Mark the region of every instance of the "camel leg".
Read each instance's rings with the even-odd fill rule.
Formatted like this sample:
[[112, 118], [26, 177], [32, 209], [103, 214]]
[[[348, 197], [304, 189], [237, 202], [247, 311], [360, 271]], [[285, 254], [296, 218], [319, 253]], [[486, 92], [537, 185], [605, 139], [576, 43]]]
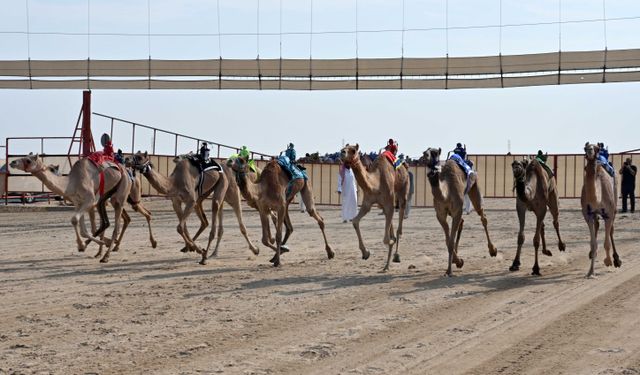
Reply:
[[137, 212], [144, 216], [147, 222], [149, 233], [149, 238], [152, 248], [156, 249], [157, 245], [157, 242], [154, 237], [152, 231], [151, 223], [152, 217], [152, 215], [150, 211], [140, 203], [136, 204], [131, 207]]
[[405, 216], [407, 201], [406, 203], [406, 199], [404, 202], [400, 202], [399, 205], [400, 209], [399, 210], [399, 219], [398, 228], [396, 234], [396, 248], [393, 260], [394, 263], [400, 263], [399, 248], [400, 237], [402, 236], [403, 222]]
[[538, 253], [540, 245], [541, 235], [542, 230], [544, 224], [543, 221], [543, 217], [537, 216], [536, 231], [533, 239], [535, 251], [535, 256], [534, 265], [532, 269], [532, 275], [540, 276], [540, 270], [538, 262]]
[[273, 266], [277, 267], [281, 266], [280, 257], [281, 253], [280, 249], [282, 242], [283, 235], [282, 234], [282, 229], [284, 221], [284, 217], [286, 212], [286, 204], [285, 207], [279, 207], [277, 215], [278, 219], [276, 227], [276, 249], [277, 247], [276, 253], [274, 257]]
[[[285, 218], [284, 217], [285, 232], [283, 240], [281, 247], [281, 253], [285, 249], [285, 245], [287, 242], [294, 229], [293, 228], [288, 209], [288, 206], [287, 208]], [[277, 224], [277, 222], [274, 222], [274, 228]], [[288, 248], [286, 248], [287, 250], [288, 252]]]
[[194, 207], [194, 202], [192, 201], [185, 203], [184, 210], [181, 206], [181, 202], [177, 199], [173, 199], [173, 204], [174, 210], [178, 215], [179, 222], [177, 227], [177, 231], [182, 237], [185, 242], [185, 247], [191, 251], [195, 251], [201, 255], [202, 251], [191, 239], [188, 234], [186, 227], [186, 220], [190, 214]]
[[[221, 242], [222, 236], [224, 232], [223, 219], [223, 211], [222, 206], [218, 211], [218, 216], [217, 220], [218, 222], [218, 228], [216, 244], [214, 248], [214, 250], [209, 257], [217, 257], [218, 253], [219, 246]], [[212, 229], [213, 231], [213, 226]]]
[[558, 198], [555, 192], [552, 192], [549, 197], [549, 202], [548, 206], [552, 216], [553, 220], [553, 225], [557, 235], [558, 239], [558, 247], [559, 251], [566, 251], [566, 244], [562, 241], [560, 233], [559, 224], [559, 205]]
[[590, 235], [590, 251], [589, 256], [591, 261], [589, 270], [586, 276], [588, 278], [595, 277], [594, 267], [595, 263], [595, 259], [597, 255], [597, 229], [598, 225], [597, 223], [597, 219], [587, 217], [587, 222], [589, 227]]
[[612, 223], [610, 238], [613, 251], [613, 261], [614, 267], [618, 268], [621, 267], [622, 262], [621, 261], [616, 249], [614, 240], [613, 235], [614, 231], [614, 227]]
[[[277, 252], [277, 247], [274, 245], [275, 241], [271, 242], [270, 224], [270, 220], [272, 217], [271, 212], [264, 213], [259, 211], [260, 218], [261, 222], [262, 234], [262, 244], [270, 248], [275, 252]], [[275, 261], [275, 256], [269, 261], [272, 263]], [[277, 221], [275, 225], [277, 227]]]
[[[116, 238], [117, 238], [121, 220], [123, 216], [123, 207], [121, 203], [116, 201], [112, 201], [112, 205], [114, 209], [115, 213], [114, 228], [111, 240], [111, 245], [107, 246], [107, 249], [104, 256], [100, 260], [101, 263], [107, 263], [109, 259], [110, 254], [112, 250], [112, 245], [116, 243]], [[128, 191], [129, 189], [127, 186], [126, 190]]]
[[[216, 231], [218, 229], [216, 226], [216, 221], [218, 218], [218, 211], [222, 209], [223, 202], [222, 198], [216, 198], [214, 194], [212, 201], [212, 217], [211, 228], [210, 232], [207, 246], [202, 254], [202, 258], [200, 262], [201, 265], [206, 265], [207, 255], [210, 248], [212, 242], [215, 237]], [[217, 256], [217, 254], [215, 255], [212, 254], [212, 256]]]
[[119, 249], [120, 244], [126, 230], [131, 221], [130, 217], [124, 208], [122, 210], [122, 214], [123, 224], [122, 229], [120, 232], [114, 248], [113, 248], [112, 252], [117, 252]]
[[395, 210], [393, 203], [392, 205], [384, 206], [383, 210], [385, 215], [385, 236], [383, 241], [388, 247], [388, 255], [387, 260], [382, 272], [385, 272], [389, 270], [390, 262], [393, 251], [393, 246], [395, 242], [391, 240], [392, 226], [393, 215]]
[[611, 234], [613, 225], [613, 221], [609, 218], [605, 220], [605, 235], [604, 246], [606, 254], [604, 261], [605, 266], [609, 267], [613, 265], [612, 259], [611, 256], [611, 239], [612, 235]]
[[[205, 198], [199, 198], [196, 202], [194, 209], [196, 214], [200, 221], [200, 226], [196, 234], [192, 239], [193, 242], [195, 242], [199, 236], [209, 225], [209, 223], [205, 213], [202, 205]], [[194, 251], [188, 249], [188, 247], [184, 247], [181, 251], [182, 252]]]
[[85, 212], [87, 212], [93, 208], [93, 200], [87, 200], [76, 205], [76, 209], [72, 217], [71, 222], [74, 228], [76, 236], [78, 251], [82, 252], [86, 249], [86, 245], [81, 238], [82, 237], [88, 238], [89, 241], [93, 241], [100, 245], [104, 244], [104, 242], [92, 235], [86, 232], [86, 228], [83, 224], [83, 220], [82, 219]]
[[331, 247], [328, 243], [327, 237], [325, 231], [325, 225], [324, 220], [321, 216], [316, 209], [312, 194], [305, 182], [305, 185], [301, 192], [301, 197], [305, 205], [307, 211], [310, 216], [316, 220], [321, 231], [325, 244], [325, 249], [328, 259], [333, 259], [335, 256], [335, 254]]
[[362, 259], [367, 260], [370, 256], [371, 253], [367, 250], [364, 244], [360, 230], [359, 224], [361, 219], [370, 211], [373, 203], [368, 201], [364, 200], [359, 211], [355, 218], [352, 219], [352, 223], [357, 235], [359, 243], [359, 248], [362, 253]]
[[243, 218], [242, 211], [240, 196], [238, 194], [234, 194], [234, 196], [231, 200], [231, 202], [228, 202], [233, 209], [236, 217], [238, 221], [240, 231], [244, 237], [248, 244], [250, 249], [255, 255], [259, 255], [259, 249], [252, 242], [249, 238], [246, 228], [243, 222]]
[[551, 256], [553, 255], [551, 251], [547, 249], [546, 245], [545, 230], [545, 225], [543, 221], [541, 228], [541, 233], [542, 249], [542, 253], [547, 256]]
[[523, 244], [525, 240], [525, 235], [524, 233], [526, 217], [526, 206], [518, 199], [516, 206], [519, 222], [519, 230], [517, 242], [517, 251], [511, 267], [508, 269], [511, 271], [519, 271], [521, 263], [520, 260], [521, 251]]
[[464, 218], [461, 217], [459, 226], [457, 232], [454, 248], [456, 254], [458, 253], [459, 243], [463, 229], [464, 225]]
[[497, 254], [497, 250], [491, 241], [488, 229], [488, 221], [484, 212], [482, 205], [482, 197], [478, 186], [475, 183], [471, 188], [469, 192], [469, 197], [476, 211], [481, 218], [482, 223], [484, 228], [488, 244], [489, 253], [491, 257], [495, 257]]
[[462, 214], [462, 210], [460, 212], [452, 216], [452, 222], [451, 231], [448, 237], [448, 249], [451, 249], [451, 258], [453, 263], [455, 263], [457, 268], [462, 268], [464, 263], [461, 258], [458, 257], [457, 250], [457, 246], [462, 230], [462, 225], [463, 221]]

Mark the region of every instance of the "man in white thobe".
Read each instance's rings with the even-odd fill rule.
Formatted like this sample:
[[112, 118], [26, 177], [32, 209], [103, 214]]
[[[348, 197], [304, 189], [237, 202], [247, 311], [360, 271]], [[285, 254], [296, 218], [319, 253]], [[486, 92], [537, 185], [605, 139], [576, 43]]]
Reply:
[[338, 176], [338, 183], [337, 192], [341, 195], [342, 201], [342, 216], [343, 222], [351, 221], [357, 214], [358, 205], [357, 190], [357, 183], [353, 171], [349, 168], [341, 164]]

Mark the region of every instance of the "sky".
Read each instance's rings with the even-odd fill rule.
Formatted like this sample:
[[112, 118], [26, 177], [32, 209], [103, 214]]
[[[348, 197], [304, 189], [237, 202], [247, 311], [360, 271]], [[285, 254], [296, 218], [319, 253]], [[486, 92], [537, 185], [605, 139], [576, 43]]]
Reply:
[[[192, 0], [178, 2], [166, 0], [18, 0], [2, 2], [0, 16], [0, 60], [25, 59], [133, 59], [144, 58], [173, 59], [282, 57], [299, 58], [398, 57], [432, 57], [535, 53], [556, 51], [640, 48], [640, 18], [640, 2], [633, 0], [361, 0], [223, 0], [216, 1]], [[366, 150], [378, 150], [390, 137], [398, 140], [401, 152], [415, 157], [428, 147], [453, 148], [456, 142], [466, 143], [471, 153], [507, 153], [533, 153], [540, 148], [552, 153], [580, 153], [585, 142], [605, 141], [613, 152], [640, 148], [639, 105], [640, 83], [612, 83], [502, 89], [417, 91], [219, 91], [187, 90], [177, 91], [93, 90], [93, 111], [230, 145], [244, 145], [263, 153], [275, 153], [293, 141], [300, 153], [338, 151], [343, 143], [358, 143]], [[0, 90], [0, 139], [17, 136], [71, 136], [82, 100], [81, 90]], [[150, 148], [150, 136], [139, 132], [136, 144], [132, 146], [128, 127], [115, 132], [114, 143], [125, 150]], [[107, 129], [105, 121], [94, 117], [94, 133]], [[21, 143], [19, 149], [39, 148], [31, 143]], [[165, 142], [166, 153], [173, 152], [172, 142]], [[574, 22], [585, 20], [601, 20], [605, 14], [610, 21]], [[51, 144], [49, 152], [67, 145]], [[180, 151], [195, 147], [184, 143]], [[473, 27], [485, 25], [506, 25], [501, 27]]]

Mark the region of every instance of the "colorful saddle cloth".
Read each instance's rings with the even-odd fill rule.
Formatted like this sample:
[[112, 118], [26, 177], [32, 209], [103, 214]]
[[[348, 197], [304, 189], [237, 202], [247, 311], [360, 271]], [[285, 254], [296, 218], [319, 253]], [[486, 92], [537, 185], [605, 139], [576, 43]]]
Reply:
[[[258, 174], [258, 170], [254, 159], [249, 159], [247, 162], [249, 169], [255, 173]], [[227, 159], [226, 164], [229, 167], [231, 167], [233, 163], [240, 155], [238, 154], [233, 154]]]
[[198, 155], [194, 154], [189, 154], [185, 157], [190, 161], [190, 163], [194, 166], [199, 169], [201, 173], [213, 170], [218, 171], [223, 171], [221, 166], [215, 159], [211, 158], [206, 160], [202, 160]]
[[554, 177], [554, 174], [552, 170], [546, 163], [546, 161], [538, 157], [535, 157], [536, 161], [540, 164], [547, 173], [550, 179]]
[[609, 162], [603, 155], [599, 155], [597, 159], [598, 164], [602, 165], [603, 167], [606, 171], [611, 177], [615, 177], [615, 171], [613, 167]]
[[286, 171], [289, 176], [290, 180], [301, 179], [307, 180], [308, 178], [305, 169], [291, 162], [287, 156], [282, 155], [277, 158], [278, 164]]
[[476, 173], [472, 168], [473, 167], [466, 162], [462, 157], [456, 154], [452, 154], [449, 159], [454, 161], [461, 169], [465, 173], [466, 179], [465, 196], [467, 195], [471, 187], [471, 176]]
[[382, 153], [382, 154], [386, 159], [390, 161], [390, 162], [396, 170], [400, 168], [405, 161], [404, 158], [399, 158], [392, 153], [392, 152], [387, 150]]

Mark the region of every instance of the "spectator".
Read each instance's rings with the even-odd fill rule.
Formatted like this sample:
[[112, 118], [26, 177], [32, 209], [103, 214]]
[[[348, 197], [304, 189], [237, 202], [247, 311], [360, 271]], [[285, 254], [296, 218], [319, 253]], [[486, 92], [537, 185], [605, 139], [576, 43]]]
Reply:
[[632, 164], [632, 159], [627, 157], [620, 172], [622, 176], [621, 190], [622, 196], [622, 213], [627, 213], [627, 198], [630, 198], [630, 212], [634, 214], [635, 208], [635, 183], [637, 171], [637, 167]]
[[414, 176], [412, 172], [408, 170], [409, 182], [409, 192], [407, 200], [405, 212], [404, 217], [406, 220], [409, 216], [410, 211], [413, 197], [414, 193]]
[[350, 221], [357, 215], [357, 183], [352, 169], [341, 163], [338, 178], [337, 192], [342, 196], [342, 215], [343, 223]]

